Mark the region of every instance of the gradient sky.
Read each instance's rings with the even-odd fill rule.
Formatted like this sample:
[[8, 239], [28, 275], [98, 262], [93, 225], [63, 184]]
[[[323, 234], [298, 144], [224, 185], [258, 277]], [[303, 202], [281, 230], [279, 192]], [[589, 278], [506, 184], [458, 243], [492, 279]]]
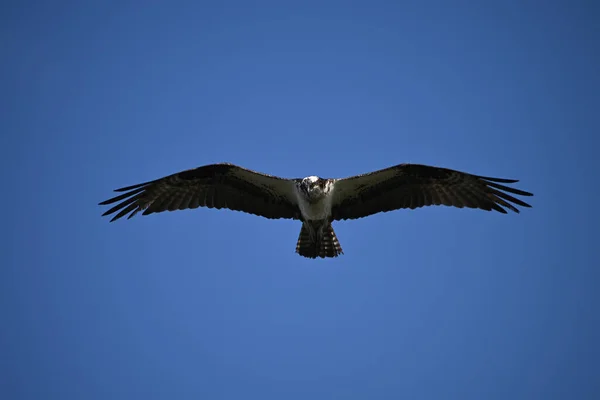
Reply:
[[[0, 398], [5, 399], [545, 399], [600, 399], [600, 338], [598, 238], [598, 158], [600, 122], [600, 7], [596, 1], [535, 1], [343, 2], [229, 1], [225, 2], [45, 1], [4, 2], [0, 11], [0, 109], [3, 228], [0, 277]], [[283, 177], [343, 177], [407, 162], [432, 164], [490, 176], [521, 179], [517, 187], [533, 192], [532, 209], [509, 215], [443, 207], [389, 213], [333, 225], [346, 254], [336, 259], [308, 260], [293, 253], [300, 228], [298, 221], [268, 220], [236, 212], [205, 209], [155, 215], [109, 224], [97, 203], [112, 196], [112, 190], [204, 164], [227, 161]]]

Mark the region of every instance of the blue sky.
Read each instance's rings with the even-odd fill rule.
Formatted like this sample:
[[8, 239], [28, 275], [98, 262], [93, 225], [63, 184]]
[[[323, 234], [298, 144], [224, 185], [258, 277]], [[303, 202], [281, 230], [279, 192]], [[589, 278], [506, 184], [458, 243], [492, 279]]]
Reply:
[[[0, 397], [7, 399], [399, 399], [591, 399], [600, 397], [597, 224], [600, 77], [599, 6], [592, 1], [424, 2], [145, 2], [22, 2], [1, 5], [0, 114], [4, 215], [0, 278]], [[521, 179], [517, 187], [533, 192], [532, 206], [518, 215], [437, 207], [384, 214], [333, 225], [346, 254], [333, 260], [307, 260], [294, 254], [300, 223], [262, 219], [242, 213], [204, 209], [155, 215], [109, 224], [97, 203], [111, 196], [114, 189], [205, 164], [227, 161], [283, 177], [343, 177], [408, 162], [443, 166], [483, 175]]]

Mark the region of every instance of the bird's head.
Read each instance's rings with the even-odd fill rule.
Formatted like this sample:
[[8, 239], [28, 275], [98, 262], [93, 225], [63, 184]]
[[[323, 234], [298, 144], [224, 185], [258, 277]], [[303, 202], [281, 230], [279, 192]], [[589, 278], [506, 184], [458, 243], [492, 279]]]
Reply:
[[327, 180], [320, 178], [316, 176], [308, 176], [310, 177], [303, 178], [300, 184], [300, 188], [306, 197], [310, 201], [316, 201], [322, 198], [326, 193], [327, 184]]

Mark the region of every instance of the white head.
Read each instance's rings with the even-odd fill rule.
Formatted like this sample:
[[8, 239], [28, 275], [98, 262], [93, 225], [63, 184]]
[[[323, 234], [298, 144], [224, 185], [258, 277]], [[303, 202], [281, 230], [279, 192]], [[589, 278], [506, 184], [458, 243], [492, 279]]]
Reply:
[[301, 190], [309, 201], [314, 201], [320, 199], [325, 193], [327, 185], [327, 180], [320, 178], [316, 176], [310, 176], [303, 178], [299, 186]]

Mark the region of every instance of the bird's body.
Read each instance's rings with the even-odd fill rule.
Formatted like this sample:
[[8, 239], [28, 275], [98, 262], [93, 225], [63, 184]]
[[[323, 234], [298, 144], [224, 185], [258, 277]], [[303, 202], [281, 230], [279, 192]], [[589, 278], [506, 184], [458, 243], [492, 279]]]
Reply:
[[296, 248], [298, 254], [310, 258], [323, 257], [336, 257], [343, 252], [331, 225], [332, 221], [361, 218], [380, 212], [385, 212], [405, 208], [413, 209], [431, 205], [443, 205], [461, 208], [465, 207], [506, 213], [505, 208], [518, 213], [518, 209], [511, 203], [525, 207], [531, 206], [507, 193], [529, 197], [533, 194], [503, 185], [518, 182], [514, 180], [478, 176], [450, 169], [414, 164], [403, 164], [370, 173], [339, 179], [324, 179], [313, 175], [302, 179], [286, 179], [256, 172], [232, 164], [223, 163], [204, 166], [184, 171], [155, 180], [115, 190], [124, 193], [99, 204], [104, 205], [118, 203], [102, 215], [117, 213], [111, 222], [126, 215], [130, 218], [142, 210], [144, 215], [161, 212], [196, 208], [202, 206], [210, 208], [225, 208], [245, 212], [272, 219], [283, 218], [302, 220], [302, 226]]
[[[326, 257], [334, 257], [342, 253], [342, 249], [338, 242], [332, 227], [330, 219], [331, 216], [335, 179], [323, 179], [316, 176], [309, 176], [296, 183], [296, 198], [299, 210], [302, 218], [303, 224], [296, 248], [296, 252], [306, 257], [313, 258], [317, 256]], [[313, 245], [317, 243], [321, 243], [320, 248]]]
[[328, 218], [331, 214], [332, 201], [334, 185], [335, 180], [331, 179], [324, 179], [314, 176], [310, 176], [296, 183], [296, 198], [301, 215], [306, 220], [320, 220]]

